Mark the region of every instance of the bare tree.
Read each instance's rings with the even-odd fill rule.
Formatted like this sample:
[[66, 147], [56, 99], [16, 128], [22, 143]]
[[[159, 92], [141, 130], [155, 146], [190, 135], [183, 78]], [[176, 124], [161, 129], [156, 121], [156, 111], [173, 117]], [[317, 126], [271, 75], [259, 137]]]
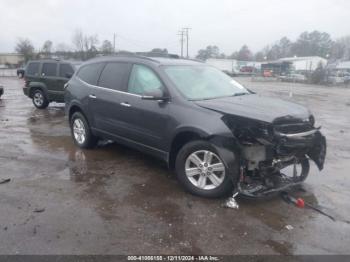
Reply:
[[350, 60], [350, 35], [348, 36], [342, 37], [338, 39], [333, 43], [330, 54], [331, 59], [336, 60], [340, 59], [343, 60]]
[[48, 57], [50, 56], [52, 52], [52, 48], [53, 44], [52, 41], [48, 40], [44, 42], [41, 52], [46, 56], [44, 57]]
[[101, 47], [101, 52], [105, 55], [107, 55], [113, 53], [114, 49], [112, 44], [111, 41], [107, 40], [104, 40]]
[[34, 53], [34, 47], [29, 39], [24, 39], [20, 38], [17, 43], [15, 49], [16, 52], [23, 55], [26, 62], [33, 57]]
[[69, 52], [71, 51], [71, 47], [69, 46], [65, 43], [61, 43], [57, 44], [55, 48], [56, 50], [56, 52]]
[[209, 58], [218, 58], [220, 56], [220, 52], [218, 47], [214, 45], [215, 46], [207, 46], [206, 49], [202, 49], [198, 51], [198, 53], [196, 57], [197, 59], [206, 60]]
[[85, 51], [84, 50], [84, 37], [83, 33], [81, 29], [78, 29], [74, 32], [72, 40], [73, 44], [75, 47], [76, 51], [81, 52]]
[[251, 51], [250, 50], [247, 45], [243, 45], [239, 51], [237, 55], [237, 59], [243, 61], [251, 61], [253, 56]]
[[73, 35], [72, 41], [74, 46], [80, 57], [80, 59], [85, 60], [94, 57], [98, 52], [97, 47], [96, 47], [99, 41], [98, 42], [98, 37], [97, 35], [93, 35], [89, 36], [90, 35], [84, 35], [83, 31], [79, 29], [77, 29]]

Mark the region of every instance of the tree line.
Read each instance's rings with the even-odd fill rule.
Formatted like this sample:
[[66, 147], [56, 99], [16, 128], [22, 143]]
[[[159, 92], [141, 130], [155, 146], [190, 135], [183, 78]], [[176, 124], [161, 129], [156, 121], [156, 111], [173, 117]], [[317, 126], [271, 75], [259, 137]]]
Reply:
[[[285, 57], [300, 56], [320, 56], [328, 59], [332, 61], [339, 60], [350, 60], [350, 35], [333, 40], [329, 34], [325, 32], [314, 31], [310, 32], [307, 31], [300, 34], [300, 36], [294, 41], [284, 37], [272, 44], [266, 46], [260, 51], [253, 53], [247, 45], [244, 45], [238, 50], [229, 55], [221, 52], [218, 46], [214, 45], [210, 45], [205, 48], [198, 51], [196, 58], [203, 60], [210, 58], [226, 58], [235, 59], [243, 61], [259, 61], [274, 60]], [[57, 56], [61, 58], [68, 59], [86, 60], [94, 57], [98, 55], [108, 55], [114, 52], [114, 46], [110, 40], [103, 40], [101, 44], [97, 35], [91, 35], [85, 34], [82, 30], [78, 29], [72, 34], [71, 45], [64, 43], [59, 43], [54, 47], [52, 41], [48, 40], [44, 42], [41, 48], [36, 49], [32, 43], [28, 38], [20, 38], [16, 44], [15, 51], [23, 55], [25, 60]], [[155, 48], [150, 52], [156, 52], [167, 53], [167, 49]]]
[[324, 32], [315, 31], [309, 32], [303, 32], [294, 42], [287, 37], [283, 37], [278, 41], [270, 45], [265, 46], [263, 49], [255, 53], [252, 52], [247, 45], [243, 45], [239, 50], [234, 52], [230, 55], [228, 55], [221, 53], [219, 47], [215, 45], [210, 45], [203, 49], [199, 50], [196, 58], [198, 59], [205, 60], [209, 58], [224, 58], [235, 59], [243, 61], [259, 61], [274, 60], [285, 57], [300, 56], [319, 56], [331, 60], [350, 60], [350, 35], [334, 40], [333, 41], [329, 33]]
[[[109, 55], [115, 53], [115, 48], [110, 40], [103, 40], [101, 45], [97, 34], [93, 35], [89, 35], [85, 34], [82, 30], [78, 29], [73, 33], [71, 41], [71, 45], [64, 43], [60, 43], [55, 46], [51, 40], [46, 40], [40, 48], [36, 49], [32, 43], [28, 38], [19, 38], [16, 44], [15, 49], [16, 52], [23, 55], [25, 62], [31, 59], [37, 59], [57, 57], [65, 59], [71, 59], [84, 61], [99, 55]], [[154, 48], [146, 53], [152, 52], [165, 55], [168, 54], [168, 50], [164, 48]], [[128, 51], [117, 51], [120, 53], [128, 53]]]
[[27, 38], [19, 38], [16, 44], [15, 49], [16, 52], [23, 55], [26, 63], [29, 59], [48, 58], [54, 56], [62, 57], [66, 59], [70, 59], [85, 60], [92, 58], [99, 54], [107, 55], [114, 53], [114, 46], [110, 40], [105, 40], [100, 44], [99, 40], [97, 35], [90, 35], [84, 34], [82, 30], [76, 30], [73, 35], [71, 43], [72, 47], [65, 43], [61, 43], [57, 44], [54, 49], [53, 42], [50, 40], [48, 40], [43, 43], [42, 47], [36, 50], [34, 46], [31, 41]]

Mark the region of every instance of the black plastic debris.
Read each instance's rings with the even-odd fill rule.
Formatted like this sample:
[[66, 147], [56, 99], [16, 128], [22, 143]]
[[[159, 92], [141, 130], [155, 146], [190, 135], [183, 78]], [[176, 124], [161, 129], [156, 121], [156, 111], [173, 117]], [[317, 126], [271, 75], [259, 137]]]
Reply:
[[4, 184], [9, 182], [12, 180], [9, 178], [5, 179], [1, 179], [0, 181], [0, 184]]
[[45, 211], [45, 208], [35, 208], [33, 212], [37, 213], [41, 213]]

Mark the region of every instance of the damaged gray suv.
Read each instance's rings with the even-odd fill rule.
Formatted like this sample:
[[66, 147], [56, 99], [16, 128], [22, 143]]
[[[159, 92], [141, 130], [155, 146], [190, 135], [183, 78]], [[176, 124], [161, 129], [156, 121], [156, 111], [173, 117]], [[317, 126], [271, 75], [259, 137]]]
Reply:
[[309, 161], [313, 160], [319, 169], [323, 168], [326, 151], [326, 139], [315, 126], [315, 119], [308, 109], [296, 104], [276, 99], [263, 97], [250, 91], [234, 80], [214, 67], [195, 61], [165, 58], [151, 58], [129, 55], [97, 58], [82, 65], [67, 84], [65, 93], [66, 109], [74, 142], [81, 148], [93, 148], [99, 139], [109, 139], [144, 152], [166, 162], [170, 169], [174, 169], [179, 180], [190, 193], [205, 197], [219, 197], [234, 191], [249, 197], [260, 197], [267, 196], [299, 184], [305, 180], [309, 172]]

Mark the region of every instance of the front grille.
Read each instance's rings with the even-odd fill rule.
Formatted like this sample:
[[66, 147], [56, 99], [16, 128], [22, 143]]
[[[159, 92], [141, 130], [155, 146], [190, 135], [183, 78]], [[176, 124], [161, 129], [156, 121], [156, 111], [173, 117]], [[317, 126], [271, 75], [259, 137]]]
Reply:
[[291, 124], [285, 124], [275, 125], [274, 127], [274, 131], [279, 133], [288, 134], [292, 134], [305, 132], [314, 129], [314, 127], [309, 123], [295, 123]]

